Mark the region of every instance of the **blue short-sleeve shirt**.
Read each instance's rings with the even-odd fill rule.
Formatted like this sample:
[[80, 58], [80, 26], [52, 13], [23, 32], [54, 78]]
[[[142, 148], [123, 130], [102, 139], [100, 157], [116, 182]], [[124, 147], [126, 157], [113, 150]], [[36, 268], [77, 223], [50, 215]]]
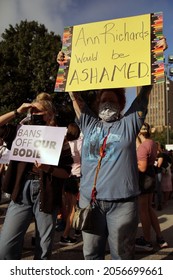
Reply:
[[80, 118], [80, 126], [84, 136], [83, 141], [81, 159], [81, 173], [80, 192], [83, 197], [89, 200], [91, 196], [91, 193], [99, 157], [99, 150], [106, 135], [108, 135], [106, 146], [106, 154], [102, 161], [97, 180], [96, 188], [97, 190], [97, 199], [111, 201], [136, 196], [139, 194], [137, 161], [136, 150], [136, 138], [143, 123], [145, 116], [139, 117], [137, 110], [137, 105], [139, 108], [139, 103], [133, 101], [133, 104], [124, 116], [117, 121], [110, 123], [101, 121], [92, 115], [86, 107]]

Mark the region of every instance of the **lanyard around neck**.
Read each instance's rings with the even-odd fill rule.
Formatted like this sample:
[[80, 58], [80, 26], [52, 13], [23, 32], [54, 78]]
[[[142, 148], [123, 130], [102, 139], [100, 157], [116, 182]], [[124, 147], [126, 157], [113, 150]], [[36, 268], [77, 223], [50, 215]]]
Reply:
[[99, 152], [100, 158], [99, 158], [96, 170], [96, 173], [94, 178], [94, 182], [91, 195], [91, 201], [94, 202], [95, 202], [96, 198], [97, 191], [96, 190], [96, 184], [98, 176], [99, 171], [101, 166], [101, 162], [103, 158], [104, 156], [105, 158], [106, 152], [106, 145], [108, 137], [110, 131], [110, 127], [108, 131], [108, 132], [103, 141], [103, 143], [100, 147]]

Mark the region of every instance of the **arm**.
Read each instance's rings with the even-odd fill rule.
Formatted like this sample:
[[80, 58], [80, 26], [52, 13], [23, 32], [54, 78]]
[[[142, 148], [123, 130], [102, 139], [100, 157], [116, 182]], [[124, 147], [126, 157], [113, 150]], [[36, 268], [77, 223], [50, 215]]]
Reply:
[[141, 172], [145, 172], [147, 168], [147, 160], [142, 160], [144, 161], [140, 160], [138, 162], [138, 170]]
[[137, 151], [137, 159], [138, 169], [140, 172], [144, 172], [146, 171], [148, 166], [147, 151], [144, 145], [143, 144], [142, 139], [144, 139], [143, 135], [138, 135], [139, 138], [141, 143], [139, 145]]
[[[145, 113], [146, 115], [148, 105], [149, 97], [150, 94], [152, 89], [152, 85], [147, 85], [149, 86], [143, 86], [139, 94], [135, 100], [136, 100], [138, 104], [138, 108], [137, 111], [139, 116], [141, 117], [145, 117]], [[166, 39], [163, 35], [157, 43], [155, 47], [156, 48], [163, 48], [163, 51], [167, 49], [168, 47], [166, 40]]]
[[[73, 107], [75, 111], [77, 117], [79, 120], [82, 111], [85, 105], [85, 103], [80, 94], [80, 93], [73, 92], [69, 92], [69, 95], [73, 104]], [[65, 63], [67, 59], [65, 55], [62, 51], [60, 51], [57, 56], [57, 61], [59, 65], [61, 65], [65, 64]]]
[[50, 166], [48, 170], [48, 174], [49, 173], [53, 176], [63, 179], [67, 179], [69, 176], [68, 172], [64, 169], [62, 168], [55, 167], [55, 168], [52, 166]]
[[45, 164], [41, 164], [36, 161], [35, 164], [36, 169], [41, 170], [44, 172], [56, 177], [63, 179], [65, 179], [69, 177], [69, 174], [65, 169], [57, 167], [50, 165]]
[[73, 107], [75, 111], [77, 117], [79, 120], [82, 111], [83, 111], [84, 106], [85, 108], [85, 103], [80, 94], [80, 93], [73, 92], [69, 92], [69, 95], [73, 104]]
[[139, 95], [137, 96], [136, 101], [138, 104], [138, 108], [137, 110], [139, 117], [144, 117], [146, 115], [149, 99], [150, 94], [152, 89], [152, 85], [148, 85], [150, 86], [143, 86], [140, 91]]
[[5, 169], [5, 165], [1, 163], [0, 166], [0, 176], [2, 174]]
[[160, 168], [163, 162], [163, 157], [159, 157], [157, 163], [157, 167]]
[[149, 97], [152, 87], [150, 84], [149, 86], [145, 86], [141, 87], [140, 93], [138, 95], [134, 100], [131, 105], [130, 107], [125, 114], [125, 116], [127, 116], [132, 113], [136, 111], [140, 119], [141, 118], [145, 118], [147, 113], [147, 109], [149, 100]]
[[23, 113], [27, 112], [28, 109], [32, 107], [33, 106], [29, 103], [23, 103], [19, 108], [13, 111], [7, 113], [1, 116], [0, 117], [0, 126], [2, 126], [6, 124], [17, 116]]

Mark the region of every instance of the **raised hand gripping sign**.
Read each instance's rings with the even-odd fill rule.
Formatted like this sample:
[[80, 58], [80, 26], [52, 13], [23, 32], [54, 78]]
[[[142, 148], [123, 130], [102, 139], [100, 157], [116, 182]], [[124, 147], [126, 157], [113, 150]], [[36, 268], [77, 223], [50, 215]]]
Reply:
[[144, 85], [148, 85], [154, 82], [162, 82], [164, 78], [163, 48], [156, 48], [157, 41], [163, 36], [162, 32], [163, 24], [163, 16], [161, 12], [158, 13], [147, 14], [131, 17], [117, 19], [86, 24], [70, 27], [64, 29], [62, 50], [65, 54], [65, 60], [63, 64], [59, 66], [55, 87], [55, 91], [76, 91], [96, 89], [106, 88], [139, 86]]

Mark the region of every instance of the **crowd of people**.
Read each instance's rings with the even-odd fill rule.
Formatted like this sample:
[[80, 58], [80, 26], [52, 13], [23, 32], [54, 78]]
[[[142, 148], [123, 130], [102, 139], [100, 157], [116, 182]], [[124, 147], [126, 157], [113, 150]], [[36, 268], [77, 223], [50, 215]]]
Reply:
[[[76, 203], [83, 209], [90, 203], [92, 189], [100, 155], [102, 159], [98, 174], [93, 206], [96, 210], [95, 228], [90, 232], [82, 231], [83, 247], [83, 255], [85, 260], [101, 260], [105, 258], [106, 245], [109, 244], [110, 253], [113, 260], [126, 259], [135, 259], [135, 250], [139, 247], [149, 251], [153, 249], [151, 238], [151, 226], [155, 230], [158, 247], [163, 248], [169, 246], [162, 235], [158, 219], [152, 204], [154, 196], [158, 196], [158, 207], [165, 207], [172, 193], [171, 169], [172, 163], [168, 161], [167, 153], [160, 150], [160, 146], [151, 139], [150, 127], [145, 121], [150, 93], [152, 89], [151, 85], [142, 87], [139, 94], [126, 112], [122, 114], [126, 104], [125, 89], [120, 88], [103, 89], [97, 92], [96, 109], [94, 113], [83, 100], [79, 92], [69, 92], [76, 116], [76, 123], [69, 124], [62, 148], [58, 165], [41, 164], [36, 161], [32, 163], [20, 161], [10, 161], [3, 180], [3, 192], [9, 193], [11, 198], [0, 235], [0, 259], [21, 259], [24, 239], [27, 230], [31, 222], [35, 221], [35, 252], [34, 259], [51, 259], [54, 236], [56, 232], [59, 215], [64, 223], [60, 240], [60, 245], [71, 245], [76, 243], [77, 239], [71, 236], [71, 229]], [[14, 118], [27, 114], [25, 118], [20, 120], [20, 125], [26, 125], [57, 126], [56, 119], [56, 110], [50, 95], [46, 93], [40, 93], [32, 103], [25, 103], [15, 110], [0, 116], [0, 136], [10, 149], [17, 132], [18, 126], [11, 123]], [[142, 225], [143, 236], [138, 238], [138, 227], [140, 221]], [[61, 51], [58, 55], [58, 62], [62, 64], [64, 56]], [[166, 48], [166, 42], [164, 38], [158, 44]], [[76, 235], [81, 235], [81, 232], [76, 232]]]

